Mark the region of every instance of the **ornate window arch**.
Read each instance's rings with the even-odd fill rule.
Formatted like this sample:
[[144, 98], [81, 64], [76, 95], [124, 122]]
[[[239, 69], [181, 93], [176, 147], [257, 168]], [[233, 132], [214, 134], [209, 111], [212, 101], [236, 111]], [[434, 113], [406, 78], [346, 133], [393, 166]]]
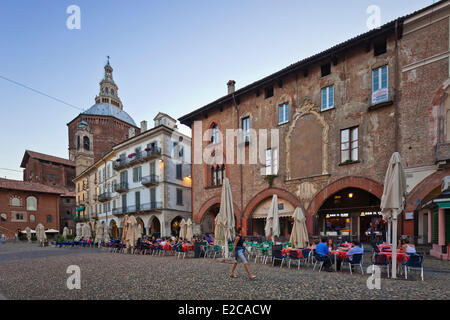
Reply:
[[33, 196], [28, 196], [26, 200], [26, 206], [28, 211], [37, 211], [37, 198]]
[[11, 206], [20, 207], [22, 206], [22, 202], [20, 197], [16, 196], [12, 196], [14, 197], [11, 197]]

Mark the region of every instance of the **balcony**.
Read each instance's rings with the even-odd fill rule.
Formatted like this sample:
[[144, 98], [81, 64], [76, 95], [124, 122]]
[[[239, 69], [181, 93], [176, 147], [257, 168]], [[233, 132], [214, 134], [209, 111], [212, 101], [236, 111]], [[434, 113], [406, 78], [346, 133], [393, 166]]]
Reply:
[[125, 207], [116, 208], [112, 210], [112, 214], [117, 216], [127, 214], [134, 214], [142, 212], [154, 211], [158, 211], [162, 209], [162, 202], [152, 202], [143, 204], [138, 205], [134, 205]]
[[160, 157], [161, 155], [161, 149], [159, 148], [154, 148], [152, 149], [147, 149], [143, 152], [142, 153], [142, 158], [145, 160], [155, 159]]
[[141, 184], [145, 186], [148, 186], [146, 187], [155, 185], [159, 183], [159, 176], [158, 176], [154, 174], [148, 176], [142, 177]]
[[112, 194], [109, 192], [105, 192], [101, 194], [98, 197], [98, 201], [100, 202], [104, 202], [110, 200], [112, 198]]
[[128, 183], [126, 182], [122, 182], [118, 184], [115, 187], [115, 191], [119, 193], [127, 192], [129, 190]]

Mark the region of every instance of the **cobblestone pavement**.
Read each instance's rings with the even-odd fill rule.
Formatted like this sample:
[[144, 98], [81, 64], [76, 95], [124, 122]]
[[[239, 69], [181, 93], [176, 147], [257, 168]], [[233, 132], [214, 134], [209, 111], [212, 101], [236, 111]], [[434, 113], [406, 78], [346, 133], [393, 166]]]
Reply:
[[[250, 268], [258, 278], [250, 281], [246, 276], [243, 266], [239, 265], [237, 271], [238, 279], [233, 279], [228, 276], [232, 265], [211, 259], [181, 259], [171, 256], [128, 255], [108, 252], [102, 249], [82, 248], [39, 248], [34, 244], [17, 244], [12, 243], [0, 245], [0, 296], [9, 299], [231, 299], [412, 299], [450, 299], [450, 263], [426, 257], [425, 263], [425, 282], [420, 281], [418, 273], [413, 273], [407, 281], [402, 278], [395, 280], [387, 279], [383, 273], [380, 290], [369, 290], [366, 285], [368, 275], [354, 274], [350, 275], [348, 270], [336, 273], [318, 272], [302, 265], [299, 271], [296, 266], [291, 269], [251, 263]], [[69, 275], [65, 271], [69, 265], [78, 265], [81, 269], [81, 290], [67, 290], [66, 282]]]

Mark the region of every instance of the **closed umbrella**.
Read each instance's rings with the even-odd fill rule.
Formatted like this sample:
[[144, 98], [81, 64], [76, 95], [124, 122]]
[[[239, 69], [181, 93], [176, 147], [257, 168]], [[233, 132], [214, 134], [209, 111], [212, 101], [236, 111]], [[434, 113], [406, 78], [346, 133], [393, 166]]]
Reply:
[[138, 238], [142, 238], [143, 231], [142, 230], [142, 226], [139, 222], [137, 225], [137, 232]]
[[76, 226], [76, 236], [74, 240], [76, 241], [80, 241], [81, 240], [83, 235], [82, 226], [80, 223], [77, 223]]
[[99, 243], [100, 244], [103, 239], [103, 226], [100, 222], [99, 224], [98, 222], [96, 230], [95, 242]]
[[36, 228], [36, 235], [39, 245], [43, 244], [44, 242], [47, 238], [45, 232], [45, 230], [44, 226], [40, 223], [39, 223]]
[[179, 238], [184, 240], [186, 237], [186, 222], [184, 218], [183, 218], [180, 223], [180, 225]]
[[63, 233], [62, 235], [63, 239], [66, 239], [69, 233], [69, 229], [65, 226], [63, 229]]
[[295, 248], [303, 248], [307, 245], [309, 241], [308, 234], [306, 226], [306, 218], [304, 214], [302, 209], [299, 207], [297, 207], [294, 212], [293, 215], [293, 219], [294, 221], [290, 239], [290, 241]]
[[193, 237], [193, 228], [192, 220], [189, 218], [186, 224], [186, 240], [190, 242], [192, 241]]
[[228, 258], [229, 254], [228, 241], [234, 240], [235, 232], [235, 223], [233, 203], [232, 194], [230, 184], [228, 178], [225, 177], [223, 181], [222, 193], [221, 198], [220, 209], [218, 214], [215, 220], [215, 244], [217, 244], [225, 247], [224, 252], [225, 252], [224, 257]]
[[406, 176], [402, 164], [400, 154], [396, 151], [391, 157], [386, 174], [384, 184], [384, 188], [380, 206], [384, 219], [391, 220], [392, 224], [392, 278], [396, 278], [397, 256], [397, 216], [403, 211], [406, 197]]
[[27, 226], [25, 229], [25, 230], [27, 237], [29, 243], [31, 240], [31, 229]]
[[134, 248], [137, 240], [138, 240], [137, 224], [137, 220], [134, 216], [130, 216], [127, 220], [126, 234], [125, 241], [127, 248]]
[[85, 223], [83, 227], [83, 239], [86, 240], [87, 240], [87, 239], [92, 237], [92, 233], [90, 225], [87, 223]]
[[106, 243], [110, 241], [109, 230], [107, 223], [103, 223], [103, 239], [105, 243]]
[[274, 241], [274, 237], [279, 236], [280, 232], [279, 222], [278, 209], [278, 198], [276, 194], [274, 194], [272, 200], [267, 217], [266, 221], [265, 230], [265, 234], [268, 238], [271, 234]]
[[122, 237], [122, 239], [123, 243], [124, 242], [126, 241], [126, 237], [128, 225], [128, 215], [125, 215], [123, 219]]

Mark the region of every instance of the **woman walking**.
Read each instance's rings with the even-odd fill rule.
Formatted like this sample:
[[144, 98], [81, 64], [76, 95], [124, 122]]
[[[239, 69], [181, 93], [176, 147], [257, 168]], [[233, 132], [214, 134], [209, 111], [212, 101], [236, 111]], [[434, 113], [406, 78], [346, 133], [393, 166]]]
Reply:
[[243, 238], [241, 234], [241, 229], [240, 227], [235, 231], [237, 231], [237, 235], [234, 243], [232, 255], [235, 256], [235, 261], [233, 265], [230, 277], [234, 278], [238, 278], [237, 277], [234, 273], [237, 266], [239, 259], [243, 263], [246, 270], [250, 279], [253, 279], [257, 277], [253, 275], [252, 275], [250, 271], [249, 271], [247, 259], [246, 259], [244, 254], [245, 250], [243, 243], [244, 242]]

